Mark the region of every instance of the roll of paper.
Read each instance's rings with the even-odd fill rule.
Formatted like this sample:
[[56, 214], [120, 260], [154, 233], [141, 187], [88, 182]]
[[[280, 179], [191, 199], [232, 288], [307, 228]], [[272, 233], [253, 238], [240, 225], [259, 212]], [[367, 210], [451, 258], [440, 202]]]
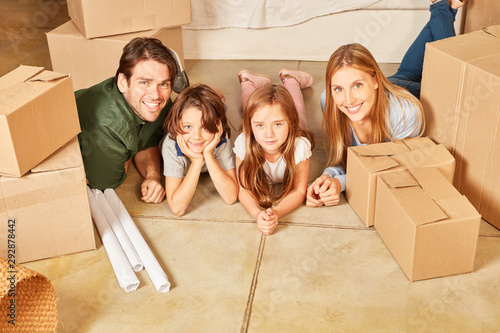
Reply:
[[94, 195], [93, 190], [88, 188], [89, 201], [92, 217], [100, 235], [103, 243], [120, 286], [123, 289], [127, 292], [133, 291], [137, 289], [140, 283], [135, 274], [118, 240], [115, 235]]
[[105, 196], [102, 191], [98, 190], [94, 190], [95, 197], [115, 235], [118, 240], [132, 267], [135, 272], [142, 270], [144, 266], [142, 261], [135, 248], [124, 229], [113, 209]]
[[170, 290], [170, 283], [167, 276], [140, 232], [120, 199], [113, 189], [105, 189], [104, 194], [119, 220], [128, 236], [143, 262], [146, 270], [158, 293], [166, 292]]

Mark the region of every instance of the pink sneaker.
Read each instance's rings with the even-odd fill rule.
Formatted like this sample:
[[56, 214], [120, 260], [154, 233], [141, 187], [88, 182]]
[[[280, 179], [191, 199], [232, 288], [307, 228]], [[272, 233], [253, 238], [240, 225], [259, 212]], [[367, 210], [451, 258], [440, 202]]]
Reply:
[[241, 70], [238, 74], [238, 76], [240, 83], [247, 81], [249, 81], [253, 83], [256, 88], [266, 85], [271, 84], [272, 82], [271, 78], [265, 75], [261, 74], [256, 74], [247, 70]]
[[290, 78], [293, 78], [298, 82], [301, 89], [307, 88], [312, 86], [314, 82], [314, 80], [312, 76], [308, 73], [303, 71], [295, 70], [284, 68], [282, 68], [279, 73], [279, 77], [283, 83]]

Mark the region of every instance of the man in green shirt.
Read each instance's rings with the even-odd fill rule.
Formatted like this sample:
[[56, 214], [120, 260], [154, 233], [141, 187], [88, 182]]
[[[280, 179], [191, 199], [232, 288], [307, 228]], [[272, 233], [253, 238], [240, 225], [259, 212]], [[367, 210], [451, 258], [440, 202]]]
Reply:
[[163, 124], [172, 102], [170, 98], [173, 84], [179, 85], [179, 72], [183, 72], [184, 84], [188, 83], [176, 54], [164, 46], [159, 40], [152, 38], [135, 38], [124, 47], [119, 66], [115, 76], [87, 89], [78, 90], [75, 94], [82, 132], [78, 136], [82, 152], [86, 174], [90, 186], [97, 189], [116, 188], [125, 180], [129, 164], [133, 160], [139, 173], [144, 177], [141, 187], [142, 201], [158, 203], [165, 199], [165, 190], [161, 183], [161, 156], [158, 146], [160, 140], [163, 136]]

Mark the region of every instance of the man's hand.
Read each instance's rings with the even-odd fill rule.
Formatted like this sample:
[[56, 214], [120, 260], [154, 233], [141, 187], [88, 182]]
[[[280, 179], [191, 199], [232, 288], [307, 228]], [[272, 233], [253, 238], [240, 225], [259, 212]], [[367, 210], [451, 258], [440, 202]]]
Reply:
[[159, 180], [151, 178], [145, 178], [141, 185], [141, 193], [142, 195], [141, 200], [147, 203], [158, 203], [162, 202], [165, 198], [165, 190], [161, 184]]

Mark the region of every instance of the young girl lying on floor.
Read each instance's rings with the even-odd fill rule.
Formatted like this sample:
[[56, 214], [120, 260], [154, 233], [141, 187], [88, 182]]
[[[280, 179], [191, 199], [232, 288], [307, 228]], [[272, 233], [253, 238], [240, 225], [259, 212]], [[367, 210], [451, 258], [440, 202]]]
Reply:
[[[285, 87], [272, 85], [269, 77], [245, 71], [239, 73], [244, 111], [242, 123], [243, 133], [238, 136], [235, 142], [236, 165], [239, 183], [239, 200], [245, 208], [256, 220], [259, 229], [266, 235], [272, 234], [278, 223], [278, 219], [295, 209], [304, 201], [308, 182], [310, 161], [309, 161], [315, 141], [312, 132], [302, 127], [306, 125], [306, 114], [301, 89], [312, 85], [313, 78], [305, 72], [282, 69], [279, 75]], [[278, 193], [274, 192], [271, 184], [283, 183], [283, 189]]]
[[238, 193], [238, 184], [235, 171], [234, 160], [229, 139], [230, 129], [228, 125], [223, 102], [214, 89], [204, 85], [197, 85], [183, 90], [176, 99], [171, 108], [164, 125], [167, 134], [160, 145], [164, 163], [165, 186], [167, 201], [171, 211], [179, 217], [184, 214], [194, 194], [201, 172], [208, 172], [218, 192], [227, 204], [232, 204], [236, 201]]

